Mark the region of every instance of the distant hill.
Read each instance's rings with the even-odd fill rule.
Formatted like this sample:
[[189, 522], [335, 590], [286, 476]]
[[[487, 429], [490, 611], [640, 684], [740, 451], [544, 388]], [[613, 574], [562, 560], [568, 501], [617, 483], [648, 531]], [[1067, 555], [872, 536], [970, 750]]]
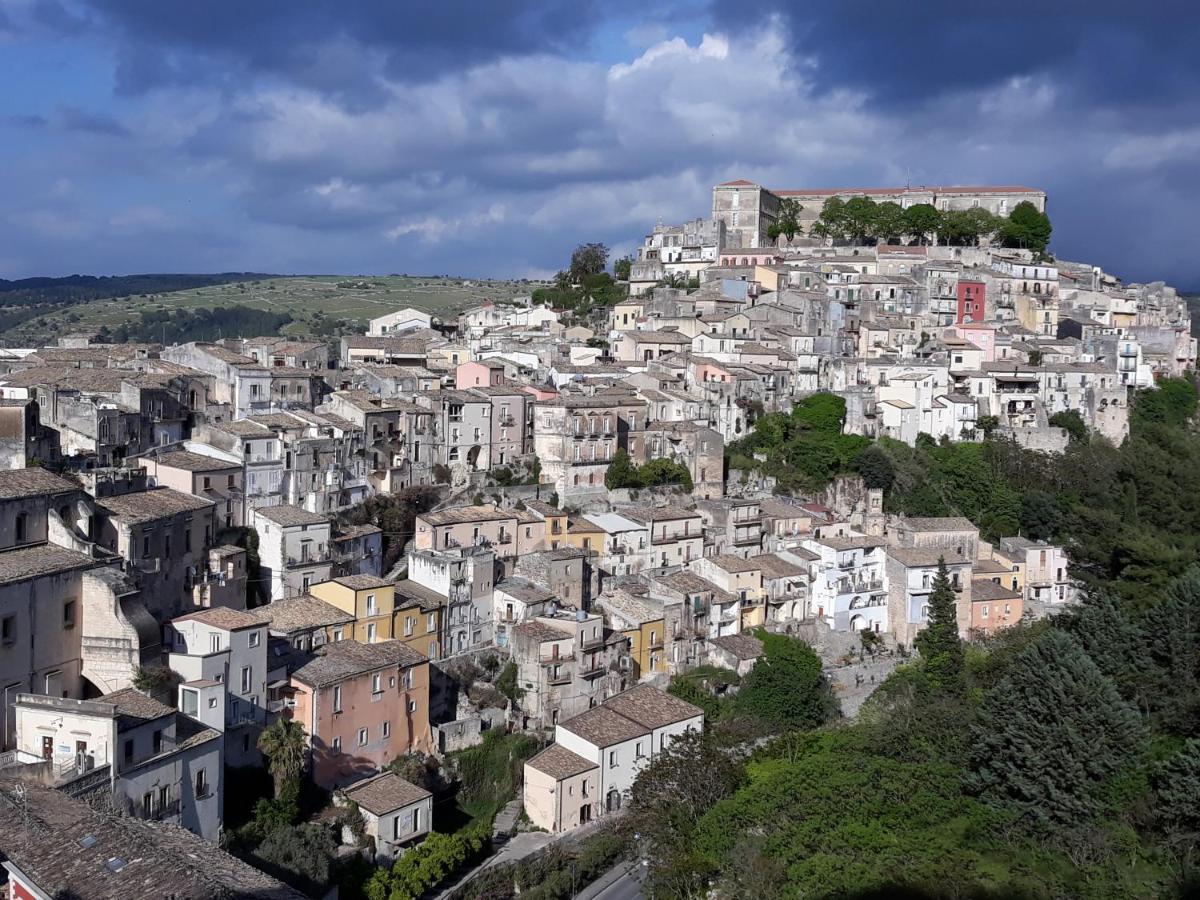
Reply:
[[117, 276], [95, 276], [75, 275], [57, 278], [37, 277], [15, 280], [0, 279], [0, 334], [46, 313], [95, 300], [165, 293], [263, 278], [271, 276], [254, 273], [219, 273], [215, 274], [141, 274]]

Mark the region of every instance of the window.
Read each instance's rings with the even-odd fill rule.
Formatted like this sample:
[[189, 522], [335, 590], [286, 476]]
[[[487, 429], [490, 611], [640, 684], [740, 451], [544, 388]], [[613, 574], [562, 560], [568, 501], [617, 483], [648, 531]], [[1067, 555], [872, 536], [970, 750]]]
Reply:
[[211, 478], [206, 475], [203, 479], [203, 489], [207, 491], [211, 489]]
[[182, 711], [186, 715], [195, 717], [198, 713], [198, 692], [190, 690], [181, 691]]
[[63, 610], [63, 627], [66, 629], [73, 628], [75, 624], [76, 610], [76, 602], [72, 600], [64, 603]]
[[617, 755], [616, 751], [610, 751], [609, 756], [609, 768], [615, 768], [617, 764]]
[[386, 721], [381, 724], [381, 733], [382, 737], [386, 739], [390, 737], [390, 722]]
[[365, 746], [368, 741], [368, 728], [360, 728], [358, 731], [358, 746]]
[[367, 643], [375, 643], [377, 638], [377, 627], [375, 623], [368, 623], [367, 628]]
[[404, 633], [406, 636], [410, 636], [414, 633], [415, 625], [415, 619], [411, 616], [405, 616]]
[[217, 705], [217, 697], [213, 697], [208, 699], [208, 708], [215, 709]]
[[251, 648], [257, 648], [260, 644], [261, 636], [261, 632], [257, 631], [252, 631], [248, 637], [248, 646]]
[[338, 642], [343, 640], [343, 629], [340, 627], [338, 627], [333, 630], [332, 642]]
[[15, 641], [16, 637], [16, 617], [11, 615], [3, 618], [0, 622], [0, 640], [7, 644]]
[[15, 528], [15, 538], [16, 542], [21, 543], [27, 540], [28, 524], [28, 514], [23, 512], [16, 515]]
[[981, 614], [982, 618], [987, 619], [989, 616], [989, 608], [986, 604], [981, 607]]
[[643, 750], [643, 746], [641, 742], [637, 742], [635, 746], [635, 757], [641, 759], [644, 755]]
[[436, 621], [434, 612], [428, 615], [427, 628], [427, 633], [433, 633], [436, 629]]
[[366, 608], [368, 616], [373, 616], [378, 614], [378, 606], [375, 594], [368, 594], [366, 598]]
[[154, 730], [152, 737], [152, 750], [156, 755], [162, 751], [163, 734], [162, 730]]
[[377, 673], [372, 675], [372, 693], [378, 694], [382, 692], [382, 679], [380, 674]]
[[201, 799], [207, 797], [209, 793], [209, 789], [206, 775], [206, 771], [204, 768], [197, 770], [195, 777], [195, 799]]
[[334, 754], [340, 754], [341, 750], [341, 737], [335, 737], [332, 742], [332, 749]]
[[241, 689], [242, 693], [248, 693], [252, 688], [252, 667], [247, 666], [242, 668], [241, 673]]
[[221, 651], [221, 638], [220, 634], [214, 633], [210, 635], [210, 652], [215, 653]]
[[129, 739], [124, 742], [123, 755], [124, 763], [128, 765], [132, 763], [134, 756], [134, 743], [132, 739]]
[[333, 688], [333, 712], [342, 712], [342, 690], [340, 685]]
[[153, 813], [153, 792], [145, 792], [142, 797], [142, 815], [145, 817], [150, 817]]
[[158, 803], [159, 814], [165, 813], [170, 803], [170, 785], [164, 785], [159, 788]]
[[409, 700], [407, 707], [409, 713], [415, 713], [417, 710], [417, 702], [414, 700]]

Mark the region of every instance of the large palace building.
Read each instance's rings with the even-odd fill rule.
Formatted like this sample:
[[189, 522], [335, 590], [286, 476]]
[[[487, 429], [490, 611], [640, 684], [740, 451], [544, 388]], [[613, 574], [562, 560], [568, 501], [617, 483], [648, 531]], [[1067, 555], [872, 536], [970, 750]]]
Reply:
[[796, 199], [803, 207], [799, 219], [806, 234], [820, 214], [824, 202], [833, 195], [845, 199], [866, 195], [877, 202], [892, 201], [906, 208], [916, 204], [930, 204], [943, 211], [981, 207], [997, 215], [1007, 216], [1018, 203], [1028, 200], [1044, 213], [1047, 199], [1044, 191], [1022, 186], [919, 186], [875, 188], [793, 189], [769, 189], [747, 180], [740, 179], [716, 185], [713, 189], [712, 218], [724, 222], [727, 246], [758, 247], [768, 244], [767, 232], [778, 216], [781, 200]]

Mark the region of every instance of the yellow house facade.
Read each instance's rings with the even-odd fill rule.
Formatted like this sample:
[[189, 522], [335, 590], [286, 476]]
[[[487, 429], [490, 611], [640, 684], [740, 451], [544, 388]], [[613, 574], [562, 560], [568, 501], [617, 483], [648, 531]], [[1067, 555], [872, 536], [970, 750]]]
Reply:
[[309, 593], [355, 617], [351, 632], [346, 633], [344, 637], [364, 643], [372, 643], [393, 639], [394, 585], [382, 579], [368, 575], [353, 575], [335, 579], [312, 586]]

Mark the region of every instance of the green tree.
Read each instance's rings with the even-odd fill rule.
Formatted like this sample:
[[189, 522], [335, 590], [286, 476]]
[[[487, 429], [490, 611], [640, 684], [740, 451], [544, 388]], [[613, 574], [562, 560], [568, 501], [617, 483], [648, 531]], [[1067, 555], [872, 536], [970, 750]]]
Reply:
[[888, 453], [877, 444], [872, 444], [864, 449], [855, 460], [855, 468], [863, 478], [864, 482], [868, 488], [879, 489], [886, 491], [890, 489], [895, 480], [895, 467]]
[[760, 631], [757, 636], [763, 643], [763, 653], [744, 680], [735, 700], [735, 709], [740, 713], [753, 717], [767, 726], [779, 730], [811, 728], [824, 724], [840, 714], [839, 706], [823, 673], [820, 659], [808, 644], [788, 636]]
[[1198, 395], [1195, 383], [1187, 378], [1166, 378], [1159, 381], [1154, 389], [1138, 390], [1135, 394], [1131, 426], [1136, 429], [1144, 429], [1150, 425], [1163, 424], [1179, 428], [1187, 426], [1196, 415]]
[[845, 203], [840, 197], [832, 196], [825, 201], [817, 222], [813, 226], [811, 233], [816, 236], [830, 238], [834, 240], [844, 240], [847, 236], [847, 224], [845, 212]]
[[275, 782], [276, 797], [280, 796], [285, 785], [299, 777], [304, 768], [307, 748], [305, 731], [300, 723], [291, 719], [279, 718], [260, 733], [257, 746], [260, 751], [269, 758], [268, 768]]
[[964, 654], [959, 632], [956, 597], [943, 556], [939, 560], [937, 573], [934, 579], [929, 600], [929, 612], [927, 625], [916, 637], [914, 642], [924, 661], [924, 668], [932, 688], [936, 691], [956, 695], [962, 693], [965, 688], [963, 672]]
[[1016, 811], [1042, 827], [1078, 825], [1092, 818], [1104, 805], [1103, 787], [1135, 759], [1143, 734], [1138, 716], [1072, 636], [1060, 630], [1049, 630], [1017, 654], [1007, 675], [985, 695], [977, 724], [974, 728], [969, 785], [987, 801]]
[[401, 856], [390, 869], [378, 869], [367, 883], [365, 890], [368, 900], [416, 900], [479, 854], [489, 843], [490, 823], [477, 823], [452, 834], [431, 832], [424, 841]]
[[1000, 237], [1005, 246], [1025, 248], [1040, 254], [1044, 253], [1049, 242], [1052, 231], [1052, 226], [1047, 214], [1040, 212], [1031, 201], [1021, 201], [1014, 208], [1007, 220], [1003, 222], [1000, 231]]
[[643, 486], [637, 468], [633, 464], [626, 450], [618, 449], [611, 459], [605, 474], [605, 485], [608, 490], [616, 490], [624, 488], [635, 488]]
[[932, 204], [916, 204], [903, 210], [903, 224], [904, 232], [921, 244], [925, 244], [942, 230], [942, 215]]
[[844, 224], [844, 232], [848, 240], [859, 243], [864, 243], [875, 235], [876, 217], [876, 203], [868, 197], [861, 196], [852, 198], [845, 202], [842, 212], [842, 220]]
[[1154, 809], [1159, 826], [1170, 833], [1191, 835], [1194, 841], [1200, 834], [1200, 740], [1191, 739], [1186, 741], [1180, 750], [1156, 765], [1152, 771], [1151, 781], [1155, 794]]
[[905, 211], [898, 203], [886, 201], [875, 205], [872, 232], [874, 236], [889, 243], [897, 241], [907, 233], [907, 227]]
[[632, 261], [632, 257], [626, 256], [617, 259], [614, 263], [613, 269], [615, 277], [620, 280], [628, 281], [630, 277]]
[[801, 233], [800, 216], [803, 207], [797, 200], [785, 198], [781, 201], [776, 221], [768, 229], [768, 236], [775, 241], [782, 235], [789, 241], [793, 240], [797, 233]]
[[599, 275], [605, 271], [609, 255], [609, 248], [604, 243], [586, 243], [580, 245], [573, 251], [569, 268], [569, 275], [572, 282], [576, 284], [582, 284], [587, 277]]
[[998, 428], [1000, 423], [998, 417], [991, 415], [986, 415], [977, 417], [976, 424], [979, 430], [983, 432], [984, 438], [990, 440], [993, 434]]
[[312, 895], [323, 894], [329, 883], [337, 846], [328, 826], [306, 823], [293, 827], [278, 828], [271, 832], [255, 850], [254, 855], [261, 867]]
[[689, 491], [693, 488], [693, 482], [689, 470], [685, 465], [668, 458], [658, 458], [649, 461], [642, 466], [638, 468], [638, 479], [643, 486], [648, 487], [671, 485], [678, 485]]
[[1062, 428], [1067, 431], [1069, 440], [1073, 442], [1087, 442], [1089, 431], [1078, 411], [1074, 410], [1066, 410], [1055, 413], [1049, 417], [1048, 422], [1050, 426]]

